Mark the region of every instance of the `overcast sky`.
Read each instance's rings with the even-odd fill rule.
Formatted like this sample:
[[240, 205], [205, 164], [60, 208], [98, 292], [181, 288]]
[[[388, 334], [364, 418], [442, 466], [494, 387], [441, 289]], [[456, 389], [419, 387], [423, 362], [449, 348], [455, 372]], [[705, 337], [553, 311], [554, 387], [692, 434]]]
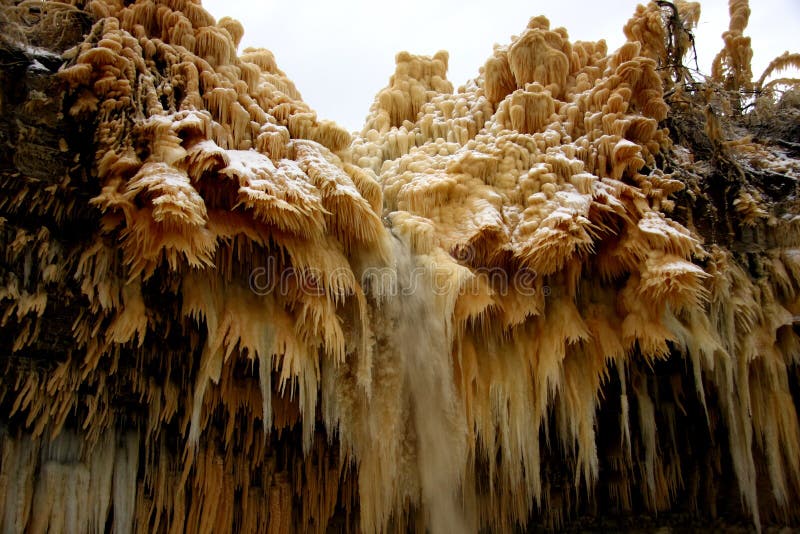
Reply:
[[[572, 41], [605, 39], [611, 52], [625, 42], [622, 28], [640, 1], [606, 0], [599, 2], [568, 0], [545, 1], [493, 0], [408, 0], [389, 2], [374, 0], [202, 0], [204, 7], [218, 19], [229, 15], [244, 24], [245, 34], [238, 52], [249, 46], [265, 47], [273, 52], [280, 68], [292, 79], [303, 96], [320, 117], [334, 120], [351, 131], [360, 130], [376, 92], [386, 85], [394, 69], [394, 56], [399, 51], [430, 55], [443, 48], [450, 53], [448, 78], [456, 88], [478, 74], [478, 69], [491, 54], [493, 43], [508, 44], [511, 35], [521, 33], [530, 17], [542, 14], [549, 18], [552, 27], [565, 26]], [[757, 78], [772, 58], [786, 50], [800, 53], [800, 0], [760, 0], [751, 2], [751, 18], [746, 34], [752, 37], [754, 50], [753, 71]], [[728, 26], [727, 0], [707, 0], [703, 5], [701, 20], [695, 34], [701, 70], [709, 72], [712, 59], [722, 46], [721, 34]]]

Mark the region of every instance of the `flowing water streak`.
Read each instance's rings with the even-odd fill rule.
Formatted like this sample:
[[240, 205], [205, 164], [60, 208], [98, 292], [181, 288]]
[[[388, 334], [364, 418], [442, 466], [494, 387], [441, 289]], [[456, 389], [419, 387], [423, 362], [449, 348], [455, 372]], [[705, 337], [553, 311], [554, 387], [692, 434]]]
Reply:
[[470, 528], [461, 500], [461, 482], [465, 475], [467, 432], [463, 406], [455, 388], [451, 360], [452, 333], [447, 303], [452, 300], [457, 284], [442, 282], [443, 272], [438, 271], [429, 256], [415, 254], [407, 243], [391, 234], [386, 237], [391, 240], [392, 258], [390, 267], [365, 275], [369, 293], [376, 305], [370, 308], [371, 317], [372, 381], [369, 395], [362, 388], [360, 398], [354, 399], [355, 381], [352, 370], [327, 368], [322, 374], [334, 373], [336, 393], [323, 401], [329, 421], [337, 416], [343, 448], [350, 448], [359, 465], [361, 524], [365, 531], [385, 530], [388, 526], [400, 527], [407, 518], [397, 516], [399, 511], [421, 510], [421, 519], [432, 532], [469, 532]]
[[454, 386], [450, 359], [451, 340], [445, 317], [436, 302], [444, 295], [438, 295], [440, 289], [430, 269], [422, 268], [407, 247], [396, 246], [397, 268], [401, 290], [390, 302], [390, 307], [397, 318], [397, 327], [390, 336], [405, 360], [405, 376], [417, 440], [417, 457], [422, 497], [429, 518], [431, 532], [465, 532], [467, 528], [457, 496], [458, 484], [465, 465], [465, 420]]

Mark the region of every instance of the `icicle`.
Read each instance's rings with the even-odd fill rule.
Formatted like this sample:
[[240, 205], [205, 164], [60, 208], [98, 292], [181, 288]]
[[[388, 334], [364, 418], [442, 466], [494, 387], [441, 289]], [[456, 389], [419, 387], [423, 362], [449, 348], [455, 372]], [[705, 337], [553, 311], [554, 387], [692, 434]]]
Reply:
[[124, 534], [134, 531], [134, 525], [137, 488], [137, 474], [139, 467], [139, 449], [140, 437], [138, 432], [129, 432], [121, 439], [115, 456], [113, 472], [113, 531]]

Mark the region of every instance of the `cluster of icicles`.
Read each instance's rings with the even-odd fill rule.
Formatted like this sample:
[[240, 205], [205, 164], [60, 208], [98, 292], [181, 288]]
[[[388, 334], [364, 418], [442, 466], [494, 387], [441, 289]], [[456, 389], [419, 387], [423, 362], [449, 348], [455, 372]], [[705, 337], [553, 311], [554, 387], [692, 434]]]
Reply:
[[[432, 532], [507, 531], [540, 515], [555, 524], [590, 496], [601, 475], [599, 454], [613, 456], [614, 480], [604, 481], [617, 507], [665, 510], [688, 485], [675, 440], [676, 415], [658, 415], [667, 404], [677, 413], [685, 396], [698, 398], [710, 426], [723, 428], [743, 507], [757, 524], [766, 499], [780, 510], [796, 501], [800, 487], [800, 431], [789, 384], [800, 350], [791, 322], [799, 312], [800, 258], [794, 226], [761, 262], [762, 278], [754, 279], [730, 254], [667, 217], [682, 182], [656, 169], [657, 154], [671, 149], [659, 60], [664, 53], [661, 9], [654, 4], [638, 10], [625, 29], [630, 41], [610, 54], [603, 42], [569, 42], [566, 31], [537, 16], [508, 46], [498, 46], [477, 77], [455, 92], [445, 76], [448, 54], [423, 57], [400, 53], [390, 85], [378, 94], [362, 133], [355, 137], [311, 111], [265, 49], [235, 54], [243, 28], [230, 18], [217, 21], [191, 0], [141, 0], [125, 5], [109, 0], [92, 0], [83, 8], [98, 20], [58, 75], [70, 86], [69, 115], [95, 124], [97, 195], [90, 203], [103, 215], [92, 238], [78, 255], [48, 247], [48, 233], [18, 236], [7, 261], [31, 254], [36, 292], [23, 291], [11, 281], [0, 292], [4, 315], [25, 324], [14, 348], [21, 351], [36, 338], [54, 281], [77, 279], [84, 305], [74, 324], [74, 349], [52, 367], [16, 366], [1, 385], [21, 428], [3, 434], [0, 521], [4, 530], [100, 531], [241, 532], [324, 531], [336, 515], [368, 532], [428, 527]], [[668, 393], [653, 391], [652, 366], [666, 359], [680, 359], [690, 381], [675, 379]], [[598, 407], [611, 402], [618, 406], [616, 442], [598, 452]], [[698, 5], [677, 3], [687, 28], [698, 20]], [[560, 458], [561, 472], [545, 469], [544, 457]], [[121, 395], [144, 411], [127, 413]], [[757, 457], [769, 470], [757, 473]], [[765, 479], [771, 491], [756, 491]]]

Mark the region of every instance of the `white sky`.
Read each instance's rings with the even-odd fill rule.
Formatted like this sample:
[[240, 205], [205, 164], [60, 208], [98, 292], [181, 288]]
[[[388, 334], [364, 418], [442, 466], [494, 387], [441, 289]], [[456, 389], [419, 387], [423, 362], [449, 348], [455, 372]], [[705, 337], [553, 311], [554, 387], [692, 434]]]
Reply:
[[[448, 78], [456, 88], [478, 74], [478, 69], [491, 54], [493, 43], [508, 44], [511, 35], [521, 33], [531, 16], [546, 15], [552, 27], [565, 26], [572, 41], [605, 39], [611, 52], [624, 42], [622, 27], [642, 0], [606, 0], [599, 2], [568, 0], [545, 1], [537, 0], [407, 0], [388, 2], [376, 0], [202, 0], [204, 7], [218, 19], [228, 15], [242, 22], [245, 32], [239, 51], [249, 46], [263, 47], [272, 51], [280, 68], [293, 80], [304, 98], [321, 118], [332, 119], [352, 131], [360, 130], [376, 92], [386, 86], [394, 68], [394, 55], [400, 51], [430, 55], [443, 48], [450, 53]], [[754, 53], [753, 72], [757, 78], [771, 59], [785, 51], [800, 52], [800, 0], [752, 0], [750, 4], [752, 13], [746, 34], [752, 37]], [[707, 0], [703, 5], [700, 23], [695, 32], [700, 68], [708, 74], [712, 59], [722, 46], [721, 34], [728, 26], [727, 0]]]

